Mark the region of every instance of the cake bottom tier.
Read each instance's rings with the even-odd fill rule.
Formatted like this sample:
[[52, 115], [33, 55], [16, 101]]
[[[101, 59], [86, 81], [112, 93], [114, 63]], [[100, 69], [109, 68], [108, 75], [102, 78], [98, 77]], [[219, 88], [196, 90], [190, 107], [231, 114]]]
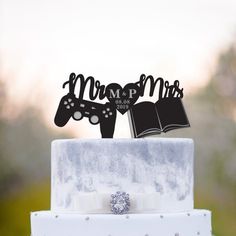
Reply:
[[50, 211], [31, 212], [31, 236], [90, 236], [159, 236], [194, 236], [198, 235], [205, 236], [211, 236], [211, 212], [207, 210], [194, 210], [189, 212], [170, 214], [172, 213], [164, 214], [134, 214], [122, 215], [100, 214], [91, 214], [87, 215], [75, 214], [57, 214]]

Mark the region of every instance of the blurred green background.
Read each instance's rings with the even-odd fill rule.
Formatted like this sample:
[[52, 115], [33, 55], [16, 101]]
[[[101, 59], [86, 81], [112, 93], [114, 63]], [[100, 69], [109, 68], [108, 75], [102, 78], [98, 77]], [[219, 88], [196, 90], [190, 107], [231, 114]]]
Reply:
[[[194, 139], [195, 143], [195, 208], [204, 208], [212, 210], [213, 229], [213, 233], [218, 236], [231, 236], [236, 235], [236, 125], [236, 44], [232, 43], [231, 45], [218, 55], [217, 64], [207, 85], [199, 90], [194, 94], [189, 95], [184, 98], [185, 107], [191, 123], [191, 128], [173, 131], [163, 136], [186, 137], [190, 137]], [[4, 108], [3, 104], [7, 103], [8, 98], [4, 83], [4, 78], [1, 78], [0, 95], [0, 109], [1, 113], [0, 120], [0, 235], [13, 236], [30, 235], [30, 226], [29, 215], [31, 211], [46, 209], [50, 209], [50, 143], [53, 139], [70, 136], [67, 134], [59, 134], [47, 126], [39, 115], [40, 111], [36, 107], [25, 106], [15, 118], [9, 119], [4, 118]]]

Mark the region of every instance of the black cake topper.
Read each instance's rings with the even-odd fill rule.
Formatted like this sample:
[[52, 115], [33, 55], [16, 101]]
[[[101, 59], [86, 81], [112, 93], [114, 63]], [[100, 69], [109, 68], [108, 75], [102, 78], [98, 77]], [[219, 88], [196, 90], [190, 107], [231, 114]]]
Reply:
[[[118, 83], [112, 83], [106, 86], [101, 84], [99, 81], [90, 76], [85, 79], [82, 74], [76, 75], [75, 73], [71, 73], [68, 80], [63, 85], [63, 89], [67, 85], [69, 86], [69, 90], [68, 94], [62, 97], [57, 110], [54, 121], [57, 126], [61, 127], [65, 126], [71, 117], [78, 121], [85, 117], [89, 119], [90, 123], [95, 125], [100, 123], [100, 130], [103, 138], [112, 138], [114, 133], [117, 111], [118, 111], [123, 115], [128, 111], [130, 120], [131, 130], [134, 137], [142, 137], [150, 134], [164, 132], [174, 129], [185, 127], [189, 127], [190, 125], [181, 100], [183, 97], [183, 88], [179, 89], [179, 82], [177, 79], [171, 86], [168, 81], [165, 81], [161, 78], [154, 79], [151, 75], [146, 77], [143, 73], [141, 76], [139, 81], [135, 83], [128, 83], [122, 88]], [[144, 95], [145, 88], [146, 88], [148, 82], [150, 86], [149, 96], [153, 96], [158, 84], [159, 86], [159, 97], [155, 103], [146, 101], [140, 103], [136, 103], [137, 100]], [[85, 89], [89, 83], [89, 97], [90, 101], [84, 100]], [[100, 101], [106, 98], [109, 101], [104, 104], [93, 102], [97, 97]], [[76, 86], [79, 82], [80, 85], [79, 92], [76, 97], [75, 90]]]

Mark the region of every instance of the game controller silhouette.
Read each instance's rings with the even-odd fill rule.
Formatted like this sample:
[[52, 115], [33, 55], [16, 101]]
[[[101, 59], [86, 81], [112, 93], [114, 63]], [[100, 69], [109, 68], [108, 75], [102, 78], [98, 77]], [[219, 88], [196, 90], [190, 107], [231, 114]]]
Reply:
[[115, 107], [112, 103], [108, 102], [105, 104], [101, 104], [89, 101], [84, 100], [80, 98], [76, 98], [74, 93], [75, 85], [76, 81], [74, 81], [74, 77], [70, 76], [69, 80], [63, 84], [63, 89], [69, 82], [69, 93], [62, 98], [59, 104], [55, 117], [54, 121], [57, 126], [61, 127], [65, 126], [71, 117], [75, 120], [79, 121], [84, 117], [89, 118], [89, 122], [94, 125], [100, 123], [100, 129], [102, 138], [111, 138], [113, 137], [116, 119], [116, 111]]

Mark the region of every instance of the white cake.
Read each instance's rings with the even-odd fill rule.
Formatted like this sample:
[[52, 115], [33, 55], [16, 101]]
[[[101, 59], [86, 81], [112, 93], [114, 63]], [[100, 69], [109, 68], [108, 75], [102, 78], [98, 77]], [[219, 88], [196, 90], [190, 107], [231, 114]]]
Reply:
[[[52, 142], [51, 169], [51, 211], [31, 212], [31, 224], [32, 236], [73, 236], [77, 235], [90, 236], [154, 236], [158, 235], [165, 236], [192, 236], [196, 235], [211, 236], [211, 214], [208, 210], [193, 210], [193, 176], [194, 148], [192, 139], [157, 138], [148, 138], [144, 139], [86, 139], [56, 140]], [[111, 196], [119, 192], [129, 193], [130, 210], [120, 215], [113, 214], [111, 207]]]

